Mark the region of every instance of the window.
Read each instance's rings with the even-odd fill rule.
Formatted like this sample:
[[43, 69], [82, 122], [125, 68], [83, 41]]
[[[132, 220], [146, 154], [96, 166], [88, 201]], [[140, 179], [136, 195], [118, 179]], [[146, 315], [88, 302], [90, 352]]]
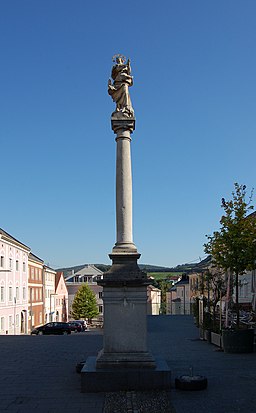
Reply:
[[4, 256], [1, 256], [0, 259], [0, 266], [3, 267], [4, 267]]
[[99, 312], [99, 313], [103, 313], [103, 306], [101, 305], [98, 306]]
[[16, 300], [19, 300], [19, 287], [16, 287]]
[[23, 300], [26, 300], [26, 287], [23, 287]]
[[99, 299], [101, 299], [103, 295], [102, 291], [100, 291], [99, 294]]
[[10, 314], [9, 319], [9, 330], [12, 329], [12, 317]]
[[31, 279], [34, 279], [34, 269], [32, 266], [31, 271]]
[[9, 269], [12, 269], [12, 258], [9, 258]]
[[16, 260], [16, 271], [20, 270], [19, 269], [19, 262], [20, 261]]
[[9, 301], [12, 301], [12, 288], [13, 287], [9, 286]]
[[1, 317], [0, 324], [0, 329], [3, 330], [5, 329], [5, 318], [3, 317]]
[[27, 263], [23, 262], [23, 272], [26, 272], [26, 264]]
[[1, 293], [0, 298], [1, 302], [2, 302], [6, 301], [4, 299], [4, 286], [1, 286]]
[[19, 327], [19, 314], [16, 314], [16, 318], [15, 323], [16, 327]]

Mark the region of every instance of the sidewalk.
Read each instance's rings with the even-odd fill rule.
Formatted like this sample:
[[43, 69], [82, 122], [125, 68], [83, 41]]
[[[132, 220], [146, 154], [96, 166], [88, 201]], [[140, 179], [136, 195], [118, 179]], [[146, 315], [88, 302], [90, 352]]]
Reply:
[[[191, 316], [161, 316], [158, 321], [154, 318], [149, 320], [149, 341], [152, 351], [160, 354], [168, 360], [172, 373], [172, 379], [171, 402], [177, 413], [196, 413], [204, 411], [208, 413], [251, 413], [256, 412], [256, 395], [255, 391], [256, 379], [256, 353], [248, 354], [226, 354], [220, 351], [214, 346], [204, 341], [199, 340], [199, 335], [198, 330], [194, 325]], [[175, 390], [174, 385], [174, 381], [175, 377], [185, 374], [189, 374], [189, 367], [193, 367], [194, 374], [198, 374], [206, 376], [208, 380], [208, 387], [206, 390], [194, 392]]]
[[[171, 392], [149, 392], [145, 393], [127, 392], [122, 392], [114, 394], [86, 394], [80, 393], [80, 375], [75, 372], [76, 363], [85, 359], [90, 355], [95, 355], [102, 347], [102, 331], [93, 331], [65, 336], [0, 336], [0, 359], [1, 363], [0, 384], [0, 412], [17, 413], [29, 413], [33, 411], [37, 413], [158, 413], [197, 413], [203, 410], [208, 413], [221, 413], [256, 412], [256, 396], [255, 392], [256, 378], [256, 353], [250, 354], [227, 354], [217, 351], [216, 347], [200, 340], [198, 332], [190, 316], [150, 316], [149, 321], [149, 347], [153, 353], [166, 359], [172, 371], [172, 387]], [[174, 388], [174, 380], [178, 375], [188, 374], [192, 365], [195, 374], [205, 375], [208, 379], [208, 388], [202, 391], [194, 392], [179, 391]]]

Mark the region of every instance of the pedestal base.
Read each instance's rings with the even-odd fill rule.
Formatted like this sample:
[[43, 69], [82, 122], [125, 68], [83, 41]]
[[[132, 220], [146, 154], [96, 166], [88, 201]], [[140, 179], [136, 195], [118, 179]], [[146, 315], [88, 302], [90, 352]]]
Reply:
[[135, 352], [111, 353], [107, 353], [102, 349], [99, 353], [97, 357], [96, 368], [99, 369], [107, 369], [126, 368], [124, 369], [135, 368], [139, 369], [146, 368], [155, 368], [156, 364], [155, 360], [150, 352], [146, 351], [142, 352]]
[[84, 366], [81, 372], [81, 392], [84, 393], [88, 392], [90, 393], [105, 392], [126, 391], [133, 390], [142, 391], [154, 389], [166, 390], [170, 390], [171, 386], [171, 372], [165, 360], [155, 358], [156, 368], [132, 368], [126, 369], [122, 368], [108, 369], [96, 369], [96, 357], [88, 357]]

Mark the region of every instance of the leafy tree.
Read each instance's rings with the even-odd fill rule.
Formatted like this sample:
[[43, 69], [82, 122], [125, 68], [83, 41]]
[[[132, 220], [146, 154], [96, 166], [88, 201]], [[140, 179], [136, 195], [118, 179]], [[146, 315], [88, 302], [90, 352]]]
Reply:
[[172, 284], [168, 280], [164, 279], [159, 279], [161, 280], [154, 280], [156, 281], [152, 284], [154, 285], [161, 290], [161, 302], [160, 313], [162, 314], [166, 314], [166, 292], [168, 291]]
[[[211, 266], [211, 267], [206, 270], [205, 275], [205, 280], [207, 288], [208, 296], [207, 302], [208, 308], [208, 312], [212, 308], [211, 312], [212, 314], [212, 327], [214, 331], [218, 330], [216, 321], [217, 305], [220, 301], [220, 307], [221, 305], [221, 298], [226, 292], [226, 285], [224, 277], [223, 270], [220, 270]], [[220, 317], [221, 315], [221, 308], [220, 310]]]
[[252, 190], [248, 200], [246, 200], [246, 185], [233, 184], [235, 188], [232, 194], [232, 199], [227, 201], [223, 197], [221, 206], [224, 210], [224, 214], [220, 220], [221, 227], [219, 231], [215, 231], [212, 236], [207, 235], [208, 241], [204, 246], [206, 253], [211, 254], [213, 264], [220, 269], [223, 269], [225, 272], [230, 271], [231, 276], [235, 276], [233, 284], [235, 286], [236, 298], [235, 304], [237, 317], [237, 328], [239, 328], [239, 299], [238, 295], [239, 289], [239, 275], [244, 274], [247, 269], [256, 269], [256, 218], [247, 214], [254, 208], [251, 204], [252, 200]]
[[95, 318], [99, 313], [95, 294], [93, 293], [87, 284], [83, 284], [79, 289], [76, 294], [74, 298], [74, 300], [72, 304], [72, 310], [71, 314], [74, 319], [87, 319], [91, 320], [94, 316]]

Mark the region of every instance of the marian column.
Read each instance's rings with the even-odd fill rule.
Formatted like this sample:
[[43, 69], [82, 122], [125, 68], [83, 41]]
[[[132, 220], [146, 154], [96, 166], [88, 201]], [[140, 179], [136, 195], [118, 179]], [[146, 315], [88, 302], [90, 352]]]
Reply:
[[133, 84], [130, 61], [121, 55], [117, 55], [113, 58], [115, 63], [111, 74], [113, 82], [109, 79], [108, 92], [116, 104], [116, 108], [111, 117], [111, 126], [116, 136], [115, 140], [117, 144], [116, 151], [116, 242], [110, 255], [112, 265], [109, 271], [104, 274], [103, 279], [98, 282], [103, 288], [104, 318], [104, 346], [97, 360], [97, 368], [103, 368], [115, 365], [123, 366], [152, 367], [156, 364], [147, 349], [147, 286], [149, 282], [145, 273], [140, 270], [137, 261], [140, 256], [133, 241], [132, 228], [132, 179], [131, 156], [130, 152], [131, 136], [135, 128], [135, 119], [128, 88]]
[[132, 134], [135, 128], [135, 119], [128, 88], [133, 84], [130, 61], [120, 54], [113, 57], [114, 64], [108, 86], [108, 92], [116, 104], [116, 108], [111, 117], [111, 126], [115, 134], [116, 146], [116, 242], [109, 257], [112, 261], [112, 266], [97, 283], [103, 286], [104, 319], [103, 348], [96, 357], [92, 356], [88, 357], [81, 372], [81, 392], [102, 392], [126, 390], [169, 389], [171, 384], [169, 367], [165, 361], [158, 358], [154, 358], [147, 348], [147, 287], [150, 283], [145, 273], [141, 271], [137, 263], [140, 256], [133, 241], [132, 228], [132, 174], [130, 148]]
[[125, 57], [118, 55], [114, 57], [116, 63], [112, 69], [112, 74], [113, 84], [109, 79], [108, 91], [112, 98], [116, 103], [116, 110], [112, 115], [111, 122], [112, 128], [116, 136], [117, 147], [116, 158], [116, 233], [117, 231], [116, 243], [113, 252], [117, 253], [122, 250], [129, 251], [136, 251], [136, 247], [133, 243], [132, 228], [132, 174], [130, 149], [131, 135], [135, 128], [135, 119], [128, 88], [133, 85], [133, 78], [131, 75], [131, 68], [129, 59], [125, 65]]

